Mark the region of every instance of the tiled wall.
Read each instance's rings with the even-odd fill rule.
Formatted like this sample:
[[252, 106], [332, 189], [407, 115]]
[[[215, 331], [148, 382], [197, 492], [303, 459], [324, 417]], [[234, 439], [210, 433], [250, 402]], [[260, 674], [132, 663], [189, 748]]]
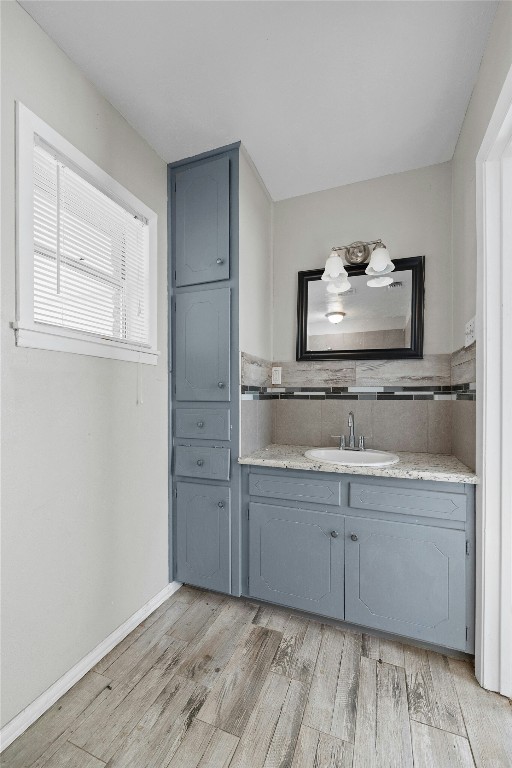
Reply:
[[271, 371], [272, 363], [261, 358], [250, 355], [242, 351], [241, 356], [240, 368], [241, 374], [241, 386], [270, 386], [271, 382]]
[[309, 401], [281, 400], [274, 402], [274, 442], [281, 444], [293, 444], [323, 446], [336, 446], [340, 440], [332, 435], [348, 434], [348, 415], [351, 410], [354, 414], [356, 436], [364, 434], [367, 448], [377, 447], [384, 450], [443, 453], [451, 453], [451, 401], [364, 401], [326, 400]]
[[452, 453], [461, 461], [473, 470], [476, 468], [476, 411], [475, 402], [456, 400], [452, 405]]
[[241, 456], [247, 455], [265, 447], [270, 444], [275, 442], [274, 429], [274, 402], [271, 400], [242, 400], [241, 407]]
[[393, 385], [402, 386], [449, 386], [451, 382], [451, 354], [427, 355], [421, 360], [354, 360], [307, 362], [269, 362], [242, 352], [242, 385], [257, 386], [269, 386], [271, 379], [271, 366], [278, 366], [282, 367], [282, 387], [302, 387], [379, 386]]
[[[476, 404], [474, 400], [470, 401], [458, 398], [452, 405], [452, 453], [461, 461], [473, 470], [476, 468]], [[460, 349], [453, 353], [451, 367], [452, 384], [455, 386], [466, 381], [476, 382], [476, 343], [469, 347]]]
[[357, 434], [365, 434], [366, 446], [390, 450], [455, 454], [464, 463], [473, 468], [475, 464], [475, 345], [450, 355], [429, 355], [422, 360], [400, 361], [335, 361], [292, 363], [273, 363], [282, 367], [282, 387], [270, 387], [272, 363], [242, 353], [242, 455], [268, 445], [268, 435], [274, 443], [300, 445], [335, 445], [337, 441], [330, 435], [347, 433], [348, 412], [354, 411]]

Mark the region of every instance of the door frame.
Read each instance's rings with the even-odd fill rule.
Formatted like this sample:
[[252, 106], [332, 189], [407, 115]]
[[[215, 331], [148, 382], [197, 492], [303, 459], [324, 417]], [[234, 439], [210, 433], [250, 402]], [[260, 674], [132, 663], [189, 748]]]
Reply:
[[475, 667], [477, 679], [483, 687], [512, 697], [512, 532], [512, 421], [510, 405], [506, 401], [506, 385], [512, 378], [512, 217], [505, 215], [506, 207], [512, 212], [512, 67], [506, 79], [476, 159], [477, 287], [477, 472], [481, 482], [477, 485], [476, 610], [476, 634]]

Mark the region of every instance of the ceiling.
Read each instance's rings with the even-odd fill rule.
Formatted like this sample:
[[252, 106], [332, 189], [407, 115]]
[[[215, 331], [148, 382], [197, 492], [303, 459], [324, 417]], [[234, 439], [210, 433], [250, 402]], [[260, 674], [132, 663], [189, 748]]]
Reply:
[[173, 161], [242, 139], [274, 201], [449, 160], [452, 156], [475, 80], [497, 3], [479, 0], [331, 2], [286, 1], [188, 2], [141, 0], [21, 0], [21, 5], [89, 77], [121, 113], [166, 161]]
[[[411, 313], [412, 281], [412, 272], [404, 270], [400, 270], [391, 275], [396, 282], [393, 288], [387, 287], [376, 288], [368, 286], [368, 275], [348, 276], [353, 290], [344, 294], [328, 294], [326, 282], [320, 280], [308, 282], [308, 335], [350, 333], [374, 330], [403, 329]], [[339, 311], [347, 313], [341, 325], [334, 325], [326, 319], [326, 312]]]

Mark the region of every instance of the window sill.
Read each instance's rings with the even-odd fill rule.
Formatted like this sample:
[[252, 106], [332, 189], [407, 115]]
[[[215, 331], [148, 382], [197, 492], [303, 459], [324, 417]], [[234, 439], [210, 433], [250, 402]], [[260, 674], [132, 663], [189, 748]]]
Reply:
[[70, 334], [66, 334], [60, 329], [51, 332], [41, 329], [18, 327], [15, 327], [16, 345], [22, 347], [64, 352], [125, 361], [154, 365], [158, 364], [159, 352], [104, 339], [87, 338]]

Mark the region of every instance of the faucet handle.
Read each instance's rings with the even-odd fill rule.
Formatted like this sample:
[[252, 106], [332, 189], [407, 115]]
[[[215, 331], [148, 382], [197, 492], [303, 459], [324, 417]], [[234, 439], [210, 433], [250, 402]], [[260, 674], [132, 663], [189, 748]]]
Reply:
[[346, 445], [346, 439], [344, 434], [342, 435], [331, 435], [332, 438], [336, 438], [340, 440], [340, 446], [339, 444], [340, 449], [345, 449]]
[[359, 450], [364, 451], [365, 449], [365, 439], [363, 435], [360, 435], [359, 438]]

